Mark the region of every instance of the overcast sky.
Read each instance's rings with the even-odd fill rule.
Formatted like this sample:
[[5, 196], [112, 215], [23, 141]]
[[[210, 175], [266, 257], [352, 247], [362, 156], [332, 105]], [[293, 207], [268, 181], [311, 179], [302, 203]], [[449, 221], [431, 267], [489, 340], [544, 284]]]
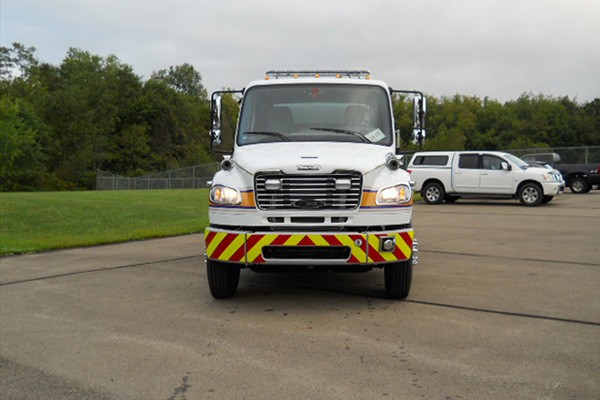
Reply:
[[202, 74], [204, 84], [210, 92], [224, 87], [241, 88], [249, 81], [263, 78], [265, 70], [279, 68], [369, 68], [375, 79], [382, 79], [394, 88], [417, 89], [436, 96], [451, 96], [457, 93], [508, 101], [526, 92], [556, 96], [568, 96], [582, 102], [600, 97], [600, 0], [362, 0], [315, 1], [253, 0], [0, 0], [0, 45], [7, 46], [14, 42], [36, 47], [39, 60], [59, 65], [70, 46], [103, 56], [114, 54], [146, 80], [153, 71], [189, 62]]

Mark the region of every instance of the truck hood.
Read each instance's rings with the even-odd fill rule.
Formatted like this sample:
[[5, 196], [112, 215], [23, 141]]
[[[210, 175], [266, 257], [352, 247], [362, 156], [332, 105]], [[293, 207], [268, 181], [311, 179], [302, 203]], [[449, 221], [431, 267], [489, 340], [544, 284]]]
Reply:
[[555, 169], [538, 166], [534, 166], [528, 165], [530, 166], [526, 167], [525, 171], [529, 173], [533, 173], [546, 174], [554, 170]]
[[393, 153], [390, 147], [357, 143], [305, 142], [284, 143], [274, 143], [251, 145], [236, 148], [232, 159], [236, 165], [253, 175], [259, 171], [281, 171], [288, 174], [297, 173], [330, 173], [336, 170], [356, 170], [365, 173], [385, 164], [387, 155]]

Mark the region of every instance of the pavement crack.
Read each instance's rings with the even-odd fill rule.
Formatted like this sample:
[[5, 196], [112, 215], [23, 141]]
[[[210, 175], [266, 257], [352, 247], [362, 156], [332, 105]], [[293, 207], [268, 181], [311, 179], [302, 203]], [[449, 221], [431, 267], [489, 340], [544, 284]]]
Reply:
[[185, 376], [182, 377], [182, 381], [181, 385], [174, 389], [173, 395], [166, 400], [186, 400], [186, 396], [185, 395], [190, 387], [193, 385], [189, 384], [189, 380], [190, 372], [187, 372]]
[[464, 306], [418, 300], [405, 300], [409, 303], [455, 309], [461, 310], [478, 312], [501, 315], [534, 319], [538, 319], [559, 322], [595, 326], [600, 327], [600, 322], [596, 322], [590, 321], [565, 318], [526, 313], [522, 313], [507, 311]]
[[[600, 327], [600, 322], [582, 320], [527, 313], [523, 313], [474, 307], [426, 301], [422, 300], [412, 300], [408, 299], [403, 301], [407, 303], [445, 308], [455, 309], [465, 311], [478, 312], [505, 316], [527, 318], [574, 324]], [[373, 299], [377, 299], [388, 300], [394, 302], [398, 300], [391, 300], [382, 294], [383, 295], [364, 294], [340, 290], [329, 289], [303, 286], [302, 289], [314, 290], [319, 291]]]
[[494, 255], [460, 252], [443, 251], [423, 249], [419, 248], [420, 253], [431, 253], [435, 254], [456, 255], [460, 256], [481, 257], [489, 258], [506, 259], [524, 261], [538, 262], [558, 264], [565, 264], [583, 266], [589, 266], [600, 267], [600, 264], [596, 263], [581, 262], [573, 261], [552, 260], [544, 259], [530, 258], [507, 256]]
[[129, 268], [148, 266], [166, 262], [177, 261], [202, 257], [202, 255], [198, 255], [192, 256], [179, 257], [154, 261], [107, 267], [103, 267], [85, 270], [76, 271], [65, 273], [50, 275], [27, 279], [5, 282], [0, 282], [0, 287], [19, 284], [65, 277], [70, 276], [81, 275], [91, 273], [111, 271]]

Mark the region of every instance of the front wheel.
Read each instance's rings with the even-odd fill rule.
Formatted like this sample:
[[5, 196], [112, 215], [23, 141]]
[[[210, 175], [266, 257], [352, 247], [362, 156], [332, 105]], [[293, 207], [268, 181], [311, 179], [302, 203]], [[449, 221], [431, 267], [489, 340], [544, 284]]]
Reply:
[[408, 295], [411, 287], [412, 279], [413, 264], [411, 259], [408, 260], [387, 265], [384, 268], [385, 288], [387, 296], [393, 299], [405, 299]]
[[436, 182], [432, 182], [425, 185], [422, 190], [422, 196], [427, 204], [439, 204], [443, 201], [445, 196], [445, 192], [443, 187], [440, 183]]
[[207, 262], [207, 275], [210, 291], [212, 296], [217, 299], [224, 299], [233, 297], [236, 293], [239, 282], [240, 274], [240, 267], [234, 264], [216, 261], [208, 259]]
[[570, 185], [571, 192], [574, 193], [578, 194], [585, 193], [588, 191], [588, 185], [586, 180], [580, 177], [576, 177], [571, 180]]
[[518, 198], [522, 205], [529, 206], [537, 206], [542, 202], [543, 198], [543, 192], [541, 186], [538, 184], [530, 182], [523, 185], [519, 190], [518, 194]]

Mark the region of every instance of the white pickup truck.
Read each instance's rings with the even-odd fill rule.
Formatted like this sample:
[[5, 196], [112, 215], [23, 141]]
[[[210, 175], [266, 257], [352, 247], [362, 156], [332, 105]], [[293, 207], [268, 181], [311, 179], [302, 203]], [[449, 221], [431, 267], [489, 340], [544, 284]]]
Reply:
[[536, 206], [543, 203], [548, 203], [557, 195], [564, 191], [565, 184], [559, 171], [538, 167], [532, 167], [517, 157], [507, 153], [490, 151], [461, 151], [459, 152], [418, 152], [413, 155], [407, 168], [414, 184], [413, 190], [420, 193], [427, 204], [438, 204], [444, 201], [452, 203], [461, 198], [483, 198], [518, 199], [524, 206]]

